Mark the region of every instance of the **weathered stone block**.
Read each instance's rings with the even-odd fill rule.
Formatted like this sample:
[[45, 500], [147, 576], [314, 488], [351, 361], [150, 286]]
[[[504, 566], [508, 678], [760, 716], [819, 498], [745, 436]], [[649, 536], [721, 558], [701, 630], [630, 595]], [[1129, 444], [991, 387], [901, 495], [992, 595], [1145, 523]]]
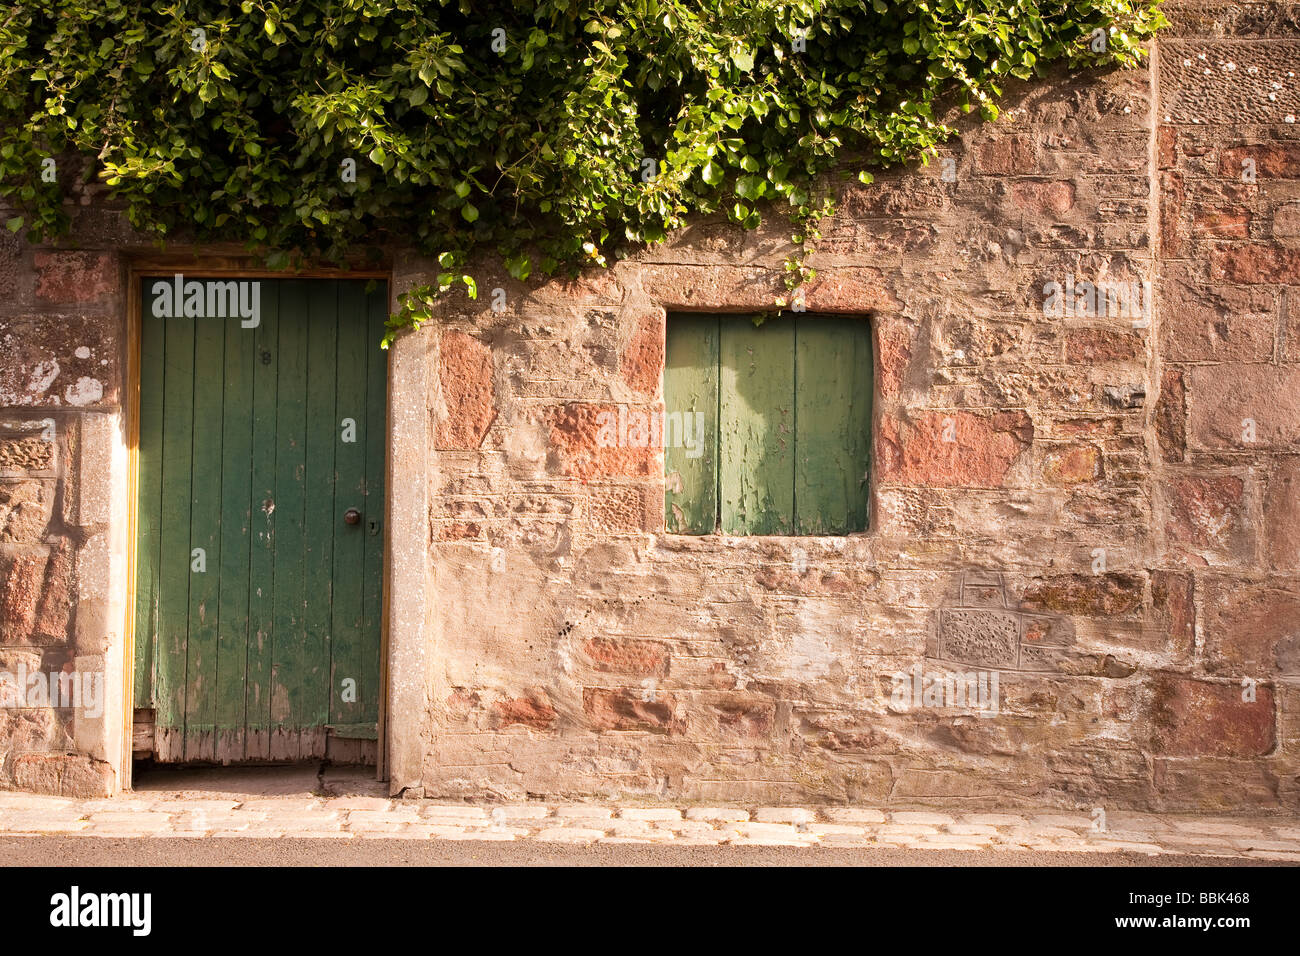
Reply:
[[1155, 410], [1155, 425], [1157, 438], [1164, 460], [1172, 462], [1184, 461], [1186, 446], [1186, 410], [1184, 377], [1182, 371], [1171, 369], [1163, 372], [1160, 391]]
[[18, 789], [34, 792], [81, 798], [107, 797], [111, 795], [116, 785], [115, 775], [109, 763], [83, 755], [59, 753], [28, 753], [18, 755], [12, 762], [13, 782]]
[[1276, 324], [1272, 291], [1249, 287], [1236, 287], [1222, 284], [1206, 287], [1171, 277], [1161, 288], [1161, 355], [1166, 362], [1260, 362], [1272, 360]]
[[651, 518], [654, 513], [662, 514], [661, 496], [652, 495], [649, 489], [638, 486], [616, 485], [603, 485], [589, 487], [586, 510], [592, 531], [599, 534], [625, 534], [654, 530]]
[[670, 649], [664, 642], [594, 637], [586, 640], [583, 645], [583, 653], [596, 671], [633, 675], [639, 677], [666, 677], [669, 671]]
[[630, 322], [631, 330], [620, 359], [620, 369], [624, 382], [635, 391], [650, 398], [658, 394], [665, 362], [665, 317], [662, 310], [644, 311], [639, 317]]
[[1285, 284], [1292, 281], [1300, 271], [1300, 250], [1258, 243], [1244, 246], [1231, 246], [1212, 251], [1210, 272], [1213, 279], [1242, 284]]
[[1205, 668], [1211, 673], [1259, 680], [1277, 675], [1300, 676], [1300, 592], [1284, 586], [1255, 584], [1225, 577], [1214, 577], [1207, 582], [1204, 592], [1205, 622]]
[[1151, 732], [1150, 746], [1155, 753], [1168, 756], [1224, 756], [1247, 757], [1262, 756], [1272, 751], [1275, 740], [1275, 704], [1273, 688], [1263, 685], [1257, 686], [1255, 701], [1243, 701], [1243, 688], [1235, 683], [1216, 683], [1170, 674], [1160, 674], [1153, 680], [1150, 716]]
[[515, 725], [523, 726], [535, 730], [550, 730], [557, 720], [557, 713], [544, 689], [539, 688], [527, 696], [510, 699], [500, 699], [493, 704], [493, 709], [500, 727]]
[[976, 167], [979, 173], [995, 175], [1012, 175], [1032, 173], [1036, 171], [1037, 161], [1035, 146], [1030, 138], [1023, 136], [996, 137], [979, 145], [976, 151]]
[[[615, 406], [578, 403], [571, 403], [549, 411], [546, 418], [549, 434], [551, 454], [560, 473], [585, 480], [603, 477], [649, 477], [661, 469], [660, 459], [662, 448], [652, 447], [649, 432], [650, 410], [636, 410], [645, 417], [647, 433], [643, 436], [629, 427], [626, 442], [618, 425], [620, 410]], [[633, 418], [629, 408], [628, 419]]]
[[1170, 541], [1209, 549], [1226, 554], [1238, 554], [1243, 552], [1246, 540], [1244, 490], [1244, 482], [1238, 476], [1226, 475], [1215, 477], [1188, 476], [1172, 479], [1167, 486], [1170, 503], [1166, 531]]
[[950, 413], [926, 412], [913, 422], [897, 422], [890, 418], [882, 418], [876, 446], [881, 479], [891, 484], [949, 487], [998, 487], [1004, 484], [1013, 466], [1033, 441], [1033, 425], [1027, 414], [1020, 412], [999, 413], [989, 416], [954, 410]]
[[1012, 187], [1012, 196], [1016, 206], [1034, 215], [1061, 216], [1075, 206], [1076, 187], [1074, 183], [1067, 181], [1018, 181]]
[[0, 363], [0, 406], [112, 406], [118, 404], [120, 394], [119, 321], [117, 316], [88, 316], [45, 315], [0, 318], [0, 342], [5, 343], [5, 360]]
[[1233, 146], [1222, 150], [1220, 154], [1219, 175], [1233, 179], [1239, 179], [1244, 171], [1243, 161], [1249, 159], [1254, 161], [1257, 177], [1291, 179], [1300, 178], [1300, 142], [1270, 142], [1250, 145]]
[[1195, 645], [1195, 582], [1192, 573], [1186, 572], [1156, 570], [1151, 572], [1152, 615], [1166, 648], [1176, 661], [1183, 662], [1189, 660]]
[[1288, 457], [1276, 460], [1267, 481], [1264, 509], [1264, 533], [1267, 562], [1271, 568], [1278, 570], [1300, 570], [1300, 458]]
[[1144, 358], [1146, 347], [1144, 339], [1134, 332], [1105, 329], [1081, 329], [1067, 332], [1065, 344], [1065, 355], [1068, 362], [1093, 364], [1107, 362], [1140, 362]]
[[436, 441], [439, 448], [467, 449], [480, 447], [497, 414], [493, 380], [492, 348], [463, 332], [450, 330], [442, 333], [439, 350], [440, 394], [442, 409], [437, 426]]
[[1190, 398], [1189, 437], [1193, 445], [1203, 448], [1246, 450], [1261, 446], [1285, 447], [1300, 444], [1300, 366], [1224, 365], [1192, 368], [1187, 384]]
[[583, 711], [590, 727], [595, 730], [636, 730], [657, 733], [680, 733], [685, 729], [684, 721], [675, 716], [676, 702], [673, 697], [638, 688], [610, 689], [583, 687]]
[[37, 251], [33, 257], [36, 274], [36, 297], [54, 305], [79, 307], [89, 304], [107, 304], [119, 292], [121, 280], [118, 259], [114, 254], [104, 252], [56, 251]]
[[1079, 444], [1054, 448], [1045, 455], [1043, 469], [1043, 478], [1053, 484], [1068, 485], [1095, 481], [1103, 477], [1103, 469], [1101, 452], [1095, 445]]
[[1144, 580], [1139, 575], [1112, 573], [1060, 575], [1035, 579], [1026, 585], [1021, 601], [1021, 607], [1084, 616], [1110, 617], [1134, 613], [1142, 606]]
[[22, 481], [0, 481], [0, 543], [35, 544], [41, 539], [52, 515], [54, 499], [54, 482], [50, 480], [26, 480]]

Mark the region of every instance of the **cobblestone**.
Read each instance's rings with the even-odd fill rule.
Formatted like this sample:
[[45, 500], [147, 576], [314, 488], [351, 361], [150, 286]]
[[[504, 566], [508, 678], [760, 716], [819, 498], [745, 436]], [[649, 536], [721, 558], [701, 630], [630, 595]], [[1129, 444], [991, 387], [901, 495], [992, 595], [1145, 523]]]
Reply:
[[648, 843], [689, 846], [719, 845], [864, 847], [877, 846], [960, 850], [985, 853], [1056, 852], [1186, 854], [1300, 863], [1300, 825], [1294, 816], [1219, 817], [1117, 812], [1108, 815], [1108, 830], [1096, 831], [1090, 813], [1016, 811], [944, 812], [924, 808], [883, 810], [875, 807], [614, 806], [564, 803], [457, 804], [363, 796], [319, 797], [307, 795], [237, 799], [190, 799], [180, 793], [80, 801], [18, 793], [0, 793], [0, 836], [58, 834], [141, 840], [156, 838], [256, 838], [525, 841], [589, 844]]

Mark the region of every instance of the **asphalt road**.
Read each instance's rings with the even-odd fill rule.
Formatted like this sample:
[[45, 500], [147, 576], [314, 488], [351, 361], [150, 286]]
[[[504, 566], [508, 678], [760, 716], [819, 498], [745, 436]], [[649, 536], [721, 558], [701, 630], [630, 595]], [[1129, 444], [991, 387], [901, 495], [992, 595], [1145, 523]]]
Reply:
[[270, 839], [92, 838], [69, 836], [36, 836], [28, 837], [0, 837], [0, 866], [94, 867], [101, 866], [649, 866], [686, 867], [848, 866], [959, 867], [966, 866], [1085, 867], [1276, 866], [1277, 862], [1183, 855], [1009, 851], [957, 851], [878, 848], [616, 845], [575, 846], [532, 842], [474, 842], [437, 840], [333, 839]]

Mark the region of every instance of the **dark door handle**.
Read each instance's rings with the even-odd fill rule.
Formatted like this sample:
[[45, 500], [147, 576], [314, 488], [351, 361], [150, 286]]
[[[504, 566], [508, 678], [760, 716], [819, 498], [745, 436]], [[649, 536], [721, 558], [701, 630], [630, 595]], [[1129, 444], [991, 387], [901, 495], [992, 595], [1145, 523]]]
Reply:
[[358, 525], [361, 519], [361, 512], [354, 508], [349, 508], [344, 514], [344, 520], [347, 525]]

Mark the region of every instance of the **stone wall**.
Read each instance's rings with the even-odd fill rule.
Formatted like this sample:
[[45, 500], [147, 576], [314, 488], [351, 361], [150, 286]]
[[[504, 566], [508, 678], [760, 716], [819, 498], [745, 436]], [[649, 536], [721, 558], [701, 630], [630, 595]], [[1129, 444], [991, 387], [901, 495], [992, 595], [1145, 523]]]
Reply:
[[[745, 312], [772, 308], [790, 246], [778, 222], [749, 233], [706, 220], [631, 260], [579, 280], [523, 283], [480, 275], [480, 300], [449, 299], [437, 321], [401, 338], [390, 357], [388, 744], [391, 786], [438, 796], [646, 797], [739, 802], [840, 801], [1230, 809], [1296, 807], [1300, 797], [1300, 302], [1291, 305], [1300, 269], [1300, 4], [1167, 2], [1174, 27], [1159, 40], [1151, 69], [1050, 80], [1009, 91], [998, 123], [960, 119], [963, 134], [936, 162], [839, 188], [840, 212], [824, 229], [804, 307], [870, 321], [877, 358], [871, 529], [848, 537], [689, 537], [664, 534], [662, 451], [601, 444], [601, 411], [660, 411], [667, 311]], [[126, 268], [150, 247], [85, 195], [67, 246], [35, 248], [0, 238], [0, 672], [104, 672], [104, 712], [42, 706], [0, 707], [0, 787], [80, 794], [111, 793], [125, 782], [123, 673], [128, 513]], [[918, 673], [996, 672], [998, 714], [899, 701], [897, 676]], [[1051, 314], [1050, 282], [1154, 290], [1154, 308], [1132, 314]], [[394, 292], [430, 279], [432, 264], [396, 253]], [[208, 262], [230, 250], [198, 249], [189, 261]]]
[[[118, 785], [123, 723], [121, 640], [125, 590], [126, 460], [123, 409], [125, 345], [120, 261], [113, 251], [30, 249], [8, 234], [0, 243], [0, 513], [0, 670], [20, 689], [33, 687], [32, 674], [44, 674], [45, 699], [35, 689], [0, 706], [0, 786], [81, 796], [111, 793]], [[82, 706], [57, 706], [74, 700], [49, 696], [49, 675], [77, 674], [88, 694]], [[55, 678], [54, 687], [70, 695], [72, 686]]]
[[[1178, 25], [1160, 42], [1153, 69], [1056, 80], [1011, 91], [998, 123], [970, 124], [940, 161], [840, 190], [839, 213], [821, 241], [806, 310], [869, 316], [878, 353], [871, 530], [846, 537], [689, 537], [664, 534], [662, 451], [602, 444], [596, 422], [604, 410], [661, 411], [665, 312], [768, 310], [781, 289], [786, 233], [772, 224], [753, 234], [708, 221], [596, 277], [541, 286], [487, 278], [480, 301], [449, 301], [439, 321], [400, 346], [428, 365], [429, 547], [428, 709], [417, 784], [433, 796], [663, 797], [700, 801], [1047, 804], [1219, 809], [1296, 806], [1300, 767], [1300, 562], [1298, 313], [1286, 305], [1300, 265], [1297, 6], [1180, 5], [1166, 11]], [[896, 675], [997, 670], [1000, 713], [899, 704]], [[1045, 285], [1069, 279], [1155, 292], [1155, 309], [1120, 314], [1045, 314]], [[429, 280], [432, 265], [411, 259], [398, 264], [398, 286]], [[1241, 181], [1244, 158], [1255, 159], [1255, 181]], [[490, 309], [491, 289], [504, 289], [504, 309]]]

